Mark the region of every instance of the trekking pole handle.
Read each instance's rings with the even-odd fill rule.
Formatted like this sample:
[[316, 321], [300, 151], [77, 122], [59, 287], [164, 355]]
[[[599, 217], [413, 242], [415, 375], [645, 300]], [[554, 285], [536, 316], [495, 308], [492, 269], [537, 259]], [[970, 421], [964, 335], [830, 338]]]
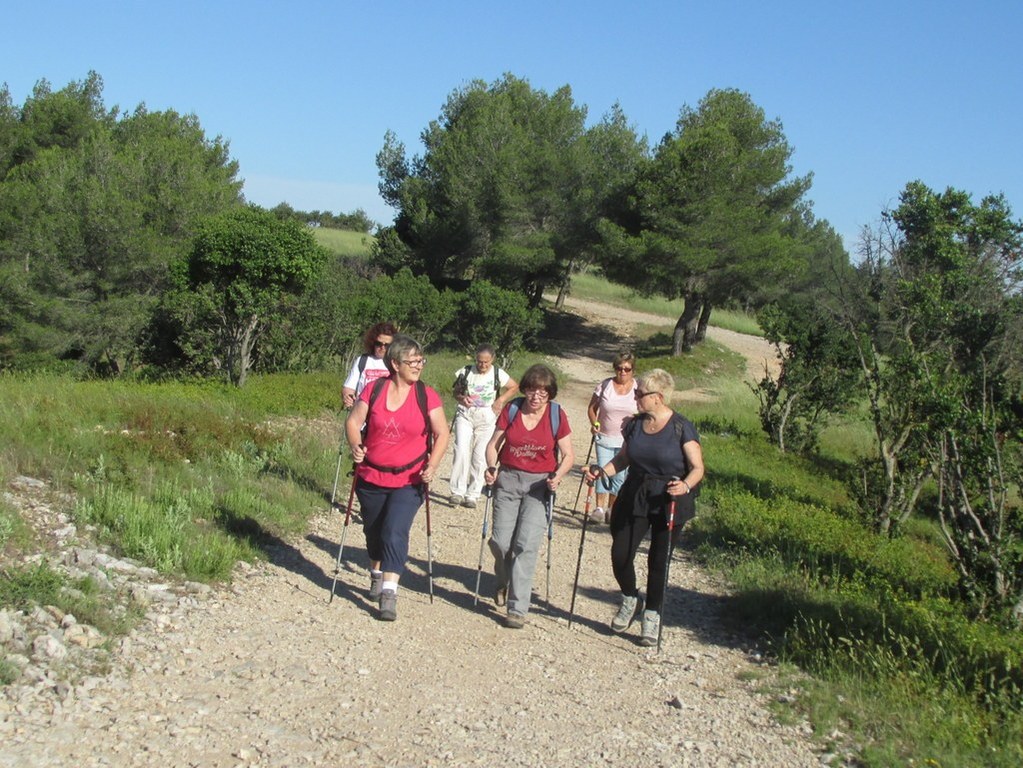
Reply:
[[594, 463], [589, 466], [588, 471], [589, 475], [593, 476], [593, 480], [589, 480], [588, 485], [593, 486], [600, 477], [605, 474], [602, 467], [598, 464]]
[[484, 485], [482, 489], [482, 493], [484, 497], [489, 498], [493, 496], [494, 489], [493, 485]]
[[360, 443], [360, 444], [352, 446], [352, 455], [353, 463], [358, 464], [362, 463], [365, 457], [366, 453], [365, 445]]

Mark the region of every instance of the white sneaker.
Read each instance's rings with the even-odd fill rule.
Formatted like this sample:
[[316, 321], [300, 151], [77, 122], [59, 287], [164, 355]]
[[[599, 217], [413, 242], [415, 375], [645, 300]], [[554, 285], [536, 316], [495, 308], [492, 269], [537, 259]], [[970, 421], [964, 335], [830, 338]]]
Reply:
[[658, 637], [660, 624], [660, 617], [658, 612], [650, 610], [645, 610], [642, 617], [641, 634], [640, 644], [647, 647], [656, 646]]
[[625, 631], [632, 623], [636, 615], [642, 608], [642, 600], [637, 596], [627, 596], [623, 595], [621, 604], [618, 611], [612, 620], [610, 626], [612, 630], [617, 633]]
[[605, 510], [601, 507], [597, 507], [590, 513], [589, 518], [590, 522], [597, 523], [601, 523], [605, 521]]

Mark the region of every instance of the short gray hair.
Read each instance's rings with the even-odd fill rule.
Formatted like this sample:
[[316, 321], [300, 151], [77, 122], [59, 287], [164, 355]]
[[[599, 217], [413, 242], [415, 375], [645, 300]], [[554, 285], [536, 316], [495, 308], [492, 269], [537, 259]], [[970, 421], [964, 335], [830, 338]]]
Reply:
[[414, 339], [406, 335], [399, 334], [394, 336], [385, 356], [390, 371], [392, 375], [397, 372], [398, 364], [412, 354], [422, 355], [423, 351], [422, 346]]

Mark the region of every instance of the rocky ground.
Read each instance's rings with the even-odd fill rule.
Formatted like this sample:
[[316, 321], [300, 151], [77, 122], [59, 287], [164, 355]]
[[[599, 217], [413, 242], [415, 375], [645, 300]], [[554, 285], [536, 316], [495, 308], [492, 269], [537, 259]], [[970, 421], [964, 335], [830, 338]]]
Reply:
[[[109, 651], [73, 619], [53, 610], [0, 614], [0, 640], [24, 674], [0, 696], [0, 766], [287, 766], [314, 765], [381, 766], [582, 766], [808, 766], [839, 762], [813, 745], [806, 724], [782, 725], [771, 716], [764, 684], [774, 675], [751, 639], [726, 629], [720, 617], [728, 592], [680, 550], [673, 561], [661, 652], [638, 646], [638, 626], [619, 636], [606, 627], [618, 600], [608, 561], [610, 538], [605, 525], [587, 527], [574, 620], [567, 624], [581, 535], [581, 516], [571, 513], [579, 481], [572, 477], [559, 496], [550, 561], [550, 602], [545, 601], [547, 570], [543, 556], [538, 566], [534, 605], [524, 630], [505, 629], [492, 602], [492, 564], [484, 559], [479, 604], [474, 604], [483, 511], [450, 507], [444, 482], [438, 483], [430, 504], [432, 534], [428, 543], [422, 511], [413, 532], [409, 567], [402, 581], [396, 623], [381, 623], [367, 597], [367, 560], [359, 527], [349, 529], [335, 596], [330, 597], [342, 519], [324, 510], [304, 537], [273, 546], [266, 563], [239, 566], [231, 585], [210, 590], [197, 585], [163, 583], [150, 571], [93, 548], [66, 515], [69, 501], [29, 478], [20, 478], [6, 493], [43, 526], [66, 568], [97, 574], [147, 610], [147, 620]], [[597, 329], [596, 344], [562, 353], [558, 363], [570, 378], [558, 396], [576, 429], [575, 446], [581, 464], [590, 440], [583, 425], [585, 405], [618, 340], [607, 329]], [[766, 360], [772, 356], [761, 340], [741, 339]], [[617, 317], [616, 332], [627, 328], [628, 319]], [[432, 599], [427, 571], [432, 549]]]

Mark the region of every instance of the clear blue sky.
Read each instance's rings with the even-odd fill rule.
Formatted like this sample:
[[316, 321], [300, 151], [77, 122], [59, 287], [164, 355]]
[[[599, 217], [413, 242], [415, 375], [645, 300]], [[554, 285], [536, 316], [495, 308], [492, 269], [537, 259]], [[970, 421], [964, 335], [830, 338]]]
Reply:
[[491, 2], [484, 0], [363, 0], [359, 2], [75, 1], [6, 3], [0, 74], [19, 106], [40, 78], [58, 89], [94, 70], [104, 79], [104, 103], [127, 111], [144, 101], [149, 109], [196, 113], [207, 134], [228, 139], [250, 201], [270, 207], [284, 200], [299, 210], [366, 211], [374, 220], [389, 224], [394, 213], [378, 198], [375, 156], [390, 128], [414, 155], [421, 152], [420, 133], [454, 89], [476, 78], [491, 83], [507, 71], [548, 92], [567, 84], [594, 123], [617, 101], [635, 128], [653, 143], [673, 128], [682, 105], [696, 105], [711, 87], [746, 90], [768, 116], [782, 121], [798, 175], [813, 171], [813, 209], [854, 246], [857, 235], [914, 178], [940, 190], [950, 185], [981, 196], [1004, 191], [1018, 219], [1023, 215], [1023, 159], [1018, 138], [1023, 131], [1023, 4], [1018, 0], [816, 1], [627, 2], [598, 0]]

